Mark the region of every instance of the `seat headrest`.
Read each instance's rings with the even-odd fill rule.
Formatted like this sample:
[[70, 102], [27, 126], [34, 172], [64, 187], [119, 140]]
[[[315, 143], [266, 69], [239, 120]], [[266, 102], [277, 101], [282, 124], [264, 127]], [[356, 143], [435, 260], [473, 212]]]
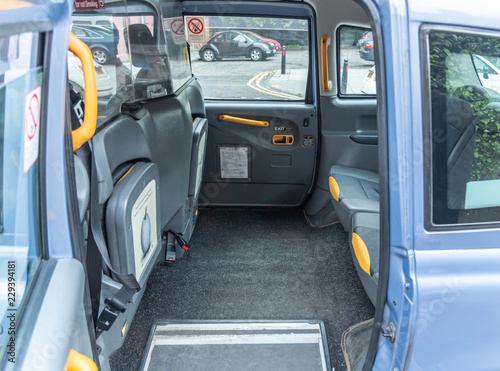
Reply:
[[147, 67], [158, 61], [159, 54], [157, 46], [152, 34], [148, 27], [143, 24], [135, 24], [128, 26], [128, 34], [130, 42], [132, 60], [132, 64], [136, 67]]

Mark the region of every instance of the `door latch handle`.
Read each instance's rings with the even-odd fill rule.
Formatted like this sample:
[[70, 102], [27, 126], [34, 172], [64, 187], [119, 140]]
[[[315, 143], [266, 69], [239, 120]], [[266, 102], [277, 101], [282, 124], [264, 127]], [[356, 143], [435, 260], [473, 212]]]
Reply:
[[390, 338], [388, 339], [392, 342], [390, 343], [394, 343], [396, 338], [396, 328], [393, 322], [392, 321], [388, 323], [387, 327], [383, 328], [382, 329], [382, 336], [385, 337]]

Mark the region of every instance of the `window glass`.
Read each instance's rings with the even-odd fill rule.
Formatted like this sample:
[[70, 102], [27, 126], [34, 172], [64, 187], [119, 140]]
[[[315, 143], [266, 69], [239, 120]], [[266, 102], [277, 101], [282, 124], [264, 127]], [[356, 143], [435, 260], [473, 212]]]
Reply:
[[431, 111], [432, 183], [432, 223], [437, 224], [474, 223], [500, 221], [500, 78], [498, 66], [500, 59], [500, 38], [461, 33], [442, 32], [432, 31], [429, 36], [430, 96]]
[[174, 92], [178, 89], [192, 76], [188, 50], [185, 35], [185, 27], [182, 15], [182, 8], [179, 2], [165, 2], [161, 5], [165, 38], [167, 46], [167, 50], [169, 66]]
[[44, 124], [41, 120], [43, 107], [43, 96], [42, 67], [39, 47], [43, 36], [35, 33], [22, 33], [14, 36], [0, 37], [0, 315], [0, 349], [4, 352], [17, 322], [20, 308], [26, 300], [26, 294], [32, 283], [41, 255], [41, 250], [38, 238], [40, 222], [38, 189], [39, 181], [39, 158], [41, 133], [44, 129]]
[[[129, 3], [129, 7], [133, 11], [127, 11], [127, 6], [113, 6], [97, 12], [73, 12], [73, 20], [80, 22], [78, 26], [72, 28], [76, 36], [86, 43], [92, 53], [96, 72], [98, 103], [98, 123], [118, 113], [123, 103], [150, 98], [154, 98], [168, 94], [172, 91], [167, 60], [166, 51], [159, 47], [155, 30], [157, 25], [153, 10], [147, 6]], [[68, 61], [68, 71], [69, 81], [77, 92], [84, 92], [83, 74], [80, 60], [69, 52]], [[84, 26], [82, 22], [92, 23]]]
[[202, 87], [206, 99], [278, 100], [304, 100], [305, 96], [309, 66], [309, 26], [307, 20], [281, 18], [230, 16], [187, 16], [185, 19], [187, 40], [190, 45], [192, 70]]
[[338, 63], [339, 91], [341, 95], [376, 95], [376, 79], [374, 61], [374, 44], [372, 32], [368, 29], [347, 26], [339, 27], [338, 34], [339, 56]]

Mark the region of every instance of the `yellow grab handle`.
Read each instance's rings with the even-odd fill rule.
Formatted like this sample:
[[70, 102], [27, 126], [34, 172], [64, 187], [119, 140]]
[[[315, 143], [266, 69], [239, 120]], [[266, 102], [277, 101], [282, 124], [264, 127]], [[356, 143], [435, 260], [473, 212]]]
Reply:
[[93, 137], [94, 133], [95, 133], [98, 107], [97, 96], [97, 92], [95, 70], [91, 51], [85, 43], [80, 40], [71, 32], [69, 39], [69, 50], [77, 56], [81, 60], [83, 69], [85, 89], [85, 100], [84, 121], [82, 126], [72, 131], [73, 149], [75, 151], [83, 144]]
[[66, 364], [65, 371], [99, 371], [94, 361], [86, 356], [75, 351], [71, 349], [68, 356]]
[[247, 125], [263, 127], [268, 127], [270, 122], [266, 121], [261, 121], [243, 118], [236, 117], [227, 115], [220, 115], [219, 118], [220, 120], [235, 123], [243, 124]]
[[330, 89], [329, 75], [328, 66], [328, 44], [329, 40], [327, 35], [323, 35], [321, 39], [321, 54], [322, 60], [321, 64], [322, 70], [322, 80], [323, 90], [325, 91], [329, 91]]

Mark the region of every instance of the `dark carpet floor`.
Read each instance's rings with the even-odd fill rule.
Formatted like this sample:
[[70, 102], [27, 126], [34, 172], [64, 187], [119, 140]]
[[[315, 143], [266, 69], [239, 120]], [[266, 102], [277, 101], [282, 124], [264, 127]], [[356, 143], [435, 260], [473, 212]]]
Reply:
[[192, 249], [173, 265], [161, 263], [155, 267], [148, 283], [145, 294], [123, 347], [114, 353], [111, 358], [112, 371], [137, 370], [152, 325], [156, 320], [179, 319], [261, 319], [285, 320], [316, 319], [324, 321], [326, 329], [332, 366], [337, 370], [347, 369], [341, 348], [341, 334], [350, 326], [373, 317], [374, 309], [364, 291], [354, 268], [348, 246], [348, 237], [339, 224], [319, 229], [311, 228], [306, 221], [301, 210], [236, 210], [208, 209], [200, 212], [197, 226], [190, 243]]

